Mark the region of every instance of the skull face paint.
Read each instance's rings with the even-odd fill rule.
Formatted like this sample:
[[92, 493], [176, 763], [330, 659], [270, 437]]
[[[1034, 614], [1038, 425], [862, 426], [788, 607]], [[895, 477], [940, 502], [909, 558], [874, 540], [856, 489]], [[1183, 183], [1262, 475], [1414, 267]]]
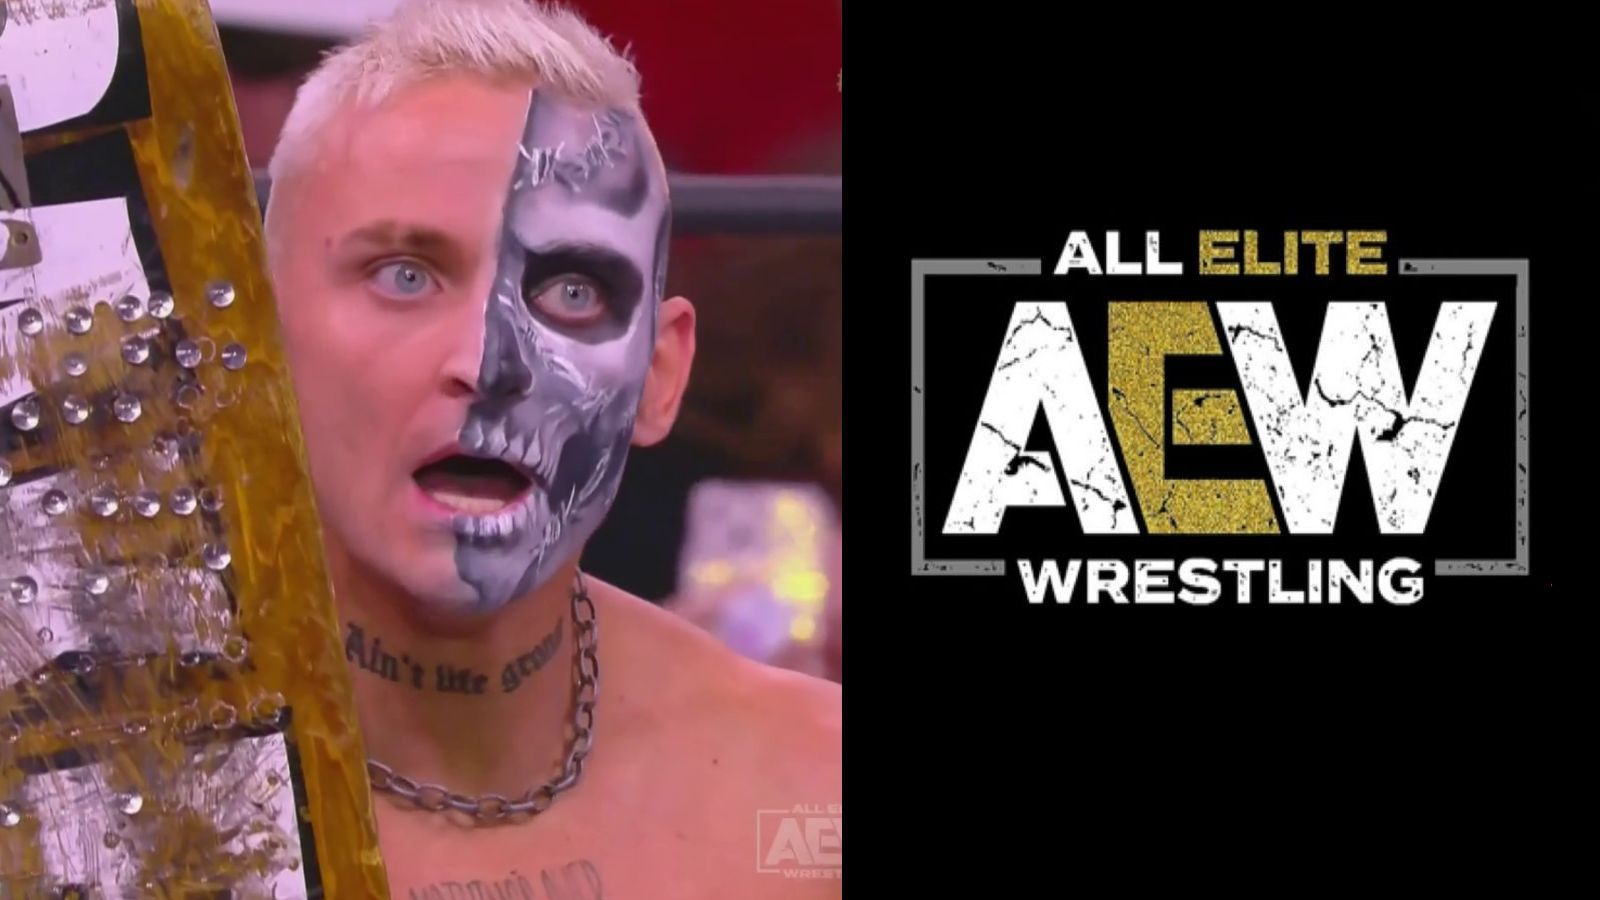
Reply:
[[500, 512], [454, 517], [457, 574], [476, 592], [480, 611], [494, 610], [541, 585], [582, 547], [603, 519], [619, 486], [655, 341], [658, 305], [664, 289], [670, 217], [665, 171], [644, 121], [625, 111], [584, 109], [534, 90], [508, 195], [492, 293], [487, 300], [484, 345], [475, 400], [458, 439], [465, 454], [508, 462], [531, 479], [530, 489]]

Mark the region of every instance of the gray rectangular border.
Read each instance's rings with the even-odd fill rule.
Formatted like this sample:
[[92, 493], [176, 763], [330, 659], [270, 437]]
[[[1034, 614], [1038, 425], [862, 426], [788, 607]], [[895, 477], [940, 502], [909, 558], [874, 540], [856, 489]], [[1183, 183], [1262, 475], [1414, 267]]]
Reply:
[[912, 349], [911, 378], [912, 426], [912, 530], [911, 567], [913, 576], [1003, 576], [1006, 572], [1005, 560], [933, 560], [926, 557], [924, 462], [925, 454], [925, 279], [933, 275], [1040, 275], [1044, 269], [1041, 260], [965, 259], [913, 259], [911, 266], [911, 333]]
[[[1435, 575], [1448, 576], [1522, 575], [1529, 574], [1530, 521], [1529, 460], [1529, 356], [1529, 260], [1525, 259], [1400, 260], [1400, 274], [1481, 275], [1513, 275], [1516, 280], [1515, 294], [1516, 462], [1516, 553], [1511, 559], [1435, 560]], [[1042, 260], [991, 260], [913, 259], [912, 264], [912, 575], [1005, 575], [1005, 560], [932, 560], [925, 556], [925, 413], [925, 279], [931, 275], [1042, 274]]]
[[1516, 401], [1515, 419], [1516, 433], [1516, 554], [1512, 559], [1435, 560], [1435, 575], [1443, 576], [1528, 575], [1529, 571], [1530, 518], [1529, 465], [1529, 259], [1438, 259], [1434, 260], [1400, 260], [1401, 275], [1428, 274], [1455, 275], [1513, 275], [1516, 279], [1515, 305]]

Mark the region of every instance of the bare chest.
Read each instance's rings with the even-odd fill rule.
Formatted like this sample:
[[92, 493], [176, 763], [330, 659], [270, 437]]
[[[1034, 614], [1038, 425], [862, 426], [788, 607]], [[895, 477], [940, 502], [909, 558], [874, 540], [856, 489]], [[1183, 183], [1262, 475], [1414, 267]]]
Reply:
[[696, 898], [758, 898], [764, 895], [750, 889], [749, 879], [725, 870], [691, 865], [685, 857], [665, 859], [651, 854], [632, 855], [603, 852], [570, 859], [532, 854], [523, 860], [468, 858], [423, 873], [408, 863], [390, 867], [391, 896], [399, 900], [510, 900], [514, 898], [532, 900], [598, 900], [602, 898]]
[[490, 829], [473, 830], [417, 820], [418, 814], [405, 813], [405, 823], [392, 822], [383, 828], [382, 846], [392, 895], [397, 900], [594, 900], [601, 898], [758, 898], [766, 895], [757, 868], [756, 835], [736, 844], [727, 829], [710, 827], [698, 814], [658, 807], [645, 797], [636, 807], [610, 806], [604, 809], [568, 809], [558, 816]]

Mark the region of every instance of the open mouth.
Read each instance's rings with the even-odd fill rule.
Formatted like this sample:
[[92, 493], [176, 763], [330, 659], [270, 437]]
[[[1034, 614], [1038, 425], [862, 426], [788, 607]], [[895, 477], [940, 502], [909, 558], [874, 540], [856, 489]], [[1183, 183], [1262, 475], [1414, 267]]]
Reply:
[[412, 476], [418, 487], [430, 498], [441, 505], [467, 516], [479, 517], [499, 513], [525, 499], [535, 482], [529, 475], [506, 461], [454, 454], [420, 467]]

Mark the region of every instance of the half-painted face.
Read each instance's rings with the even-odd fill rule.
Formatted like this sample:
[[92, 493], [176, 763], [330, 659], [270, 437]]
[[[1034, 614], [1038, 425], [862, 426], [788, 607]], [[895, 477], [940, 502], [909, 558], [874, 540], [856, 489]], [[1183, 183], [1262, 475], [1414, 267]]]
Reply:
[[652, 357], [666, 269], [669, 209], [664, 168], [644, 122], [622, 111], [582, 108], [539, 92], [456, 77], [406, 89], [376, 109], [353, 111], [330, 128], [321, 153], [285, 203], [283, 224], [270, 235], [274, 273], [317, 496], [331, 546], [364, 568], [441, 612], [490, 612], [544, 584], [574, 558], [602, 520], [618, 487]]
[[532, 480], [530, 488], [496, 510], [489, 507], [497, 498], [465, 504], [453, 523], [460, 542], [456, 555], [460, 576], [477, 591], [482, 606], [496, 607], [540, 584], [588, 540], [608, 509], [621, 477], [654, 341], [657, 307], [664, 285], [670, 214], [664, 180], [653, 143], [637, 118], [618, 111], [586, 111], [534, 93], [508, 198], [493, 288], [486, 305], [485, 345], [475, 402], [460, 435], [462, 452], [503, 462]]

